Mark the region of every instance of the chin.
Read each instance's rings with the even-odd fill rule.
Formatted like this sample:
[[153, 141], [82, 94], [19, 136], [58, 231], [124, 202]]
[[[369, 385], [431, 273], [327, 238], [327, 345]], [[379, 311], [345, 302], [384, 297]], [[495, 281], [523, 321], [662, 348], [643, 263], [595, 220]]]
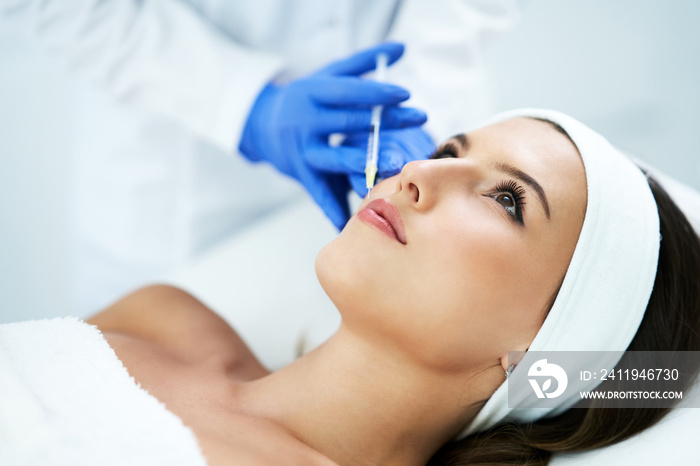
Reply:
[[368, 272], [372, 267], [366, 253], [363, 253], [357, 241], [350, 235], [346, 235], [342, 234], [324, 246], [318, 254], [315, 261], [315, 269], [318, 281], [336, 307], [340, 311], [362, 303], [364, 292], [367, 288]]

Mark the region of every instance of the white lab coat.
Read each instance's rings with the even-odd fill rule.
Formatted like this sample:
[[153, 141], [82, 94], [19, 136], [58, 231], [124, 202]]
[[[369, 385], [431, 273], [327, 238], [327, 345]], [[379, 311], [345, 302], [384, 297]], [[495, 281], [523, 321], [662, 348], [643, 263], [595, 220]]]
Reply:
[[490, 38], [512, 26], [517, 8], [516, 0], [404, 0], [188, 0], [0, 0], [0, 21], [27, 32], [50, 52], [60, 55], [81, 79], [96, 89], [74, 105], [81, 121], [73, 150], [77, 162], [73, 184], [77, 297], [76, 312], [86, 314], [132, 288], [183, 265], [257, 216], [302, 193], [300, 188], [268, 168], [249, 164], [235, 152], [249, 110], [261, 87], [272, 79], [287, 80], [304, 75], [333, 60], [389, 38], [406, 43], [405, 57], [387, 73], [389, 80], [407, 87], [412, 93], [411, 104], [429, 112], [428, 129], [437, 141], [463, 130], [489, 114], [491, 105], [483, 55]]

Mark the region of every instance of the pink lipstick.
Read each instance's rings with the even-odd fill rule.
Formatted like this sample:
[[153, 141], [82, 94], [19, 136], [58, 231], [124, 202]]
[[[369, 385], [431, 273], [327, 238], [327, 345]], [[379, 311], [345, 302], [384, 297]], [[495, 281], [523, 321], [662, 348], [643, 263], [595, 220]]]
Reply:
[[357, 213], [357, 217], [362, 221], [375, 227], [400, 243], [406, 244], [406, 240], [404, 226], [397, 208], [383, 199], [376, 199], [368, 203], [366, 207]]

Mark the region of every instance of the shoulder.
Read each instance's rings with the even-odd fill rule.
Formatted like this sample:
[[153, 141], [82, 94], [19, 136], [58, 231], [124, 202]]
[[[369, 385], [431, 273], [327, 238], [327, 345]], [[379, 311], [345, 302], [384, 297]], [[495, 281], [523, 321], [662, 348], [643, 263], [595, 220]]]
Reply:
[[140, 289], [124, 297], [106, 309], [87, 320], [88, 323], [96, 325], [104, 334], [115, 333], [155, 346], [184, 363], [191, 364], [200, 364], [204, 362], [217, 362], [224, 365], [226, 370], [245, 369], [260, 376], [267, 372], [262, 366], [232, 327], [218, 315], [193, 296], [181, 289], [167, 285], [152, 285]]

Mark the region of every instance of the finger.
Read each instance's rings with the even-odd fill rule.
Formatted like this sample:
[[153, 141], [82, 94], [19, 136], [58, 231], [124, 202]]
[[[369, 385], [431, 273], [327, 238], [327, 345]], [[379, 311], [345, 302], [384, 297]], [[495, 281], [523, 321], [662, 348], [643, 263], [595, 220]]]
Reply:
[[325, 146], [320, 144], [308, 149], [305, 153], [306, 160], [314, 169], [325, 172], [340, 173], [363, 172], [365, 167], [366, 159], [366, 146], [368, 137], [366, 135], [365, 148], [340, 146], [336, 147]]
[[[342, 146], [338, 147], [318, 146], [306, 151], [305, 156], [308, 163], [315, 169], [319, 171], [334, 173], [345, 173], [351, 176], [356, 175], [363, 178], [367, 156], [367, 148], [368, 136], [365, 136], [363, 146], [350, 147]], [[380, 134], [380, 150], [378, 160], [378, 175], [383, 178], [387, 178], [399, 173], [405, 164], [419, 158], [414, 157], [397, 147], [393, 140], [382, 143]]]
[[[363, 177], [366, 164], [369, 139], [369, 134], [360, 135], [354, 134], [349, 144], [337, 147], [318, 146], [306, 151], [307, 162], [317, 170], [337, 173], [358, 174]], [[407, 162], [415, 159], [405, 152], [391, 139], [384, 141], [380, 132], [379, 154], [378, 161], [378, 174], [384, 178], [397, 174]]]
[[390, 65], [400, 58], [404, 51], [404, 44], [396, 42], [385, 42], [376, 46], [359, 52], [347, 58], [335, 62], [318, 71], [315, 75], [339, 75], [358, 76], [364, 73], [374, 70], [376, 66], [376, 56], [380, 53], [386, 53], [388, 56], [388, 65]]
[[333, 223], [336, 228], [340, 231], [345, 227], [350, 217], [350, 209], [347, 194], [349, 190], [349, 183], [345, 175], [323, 176], [323, 181], [321, 185], [320, 195], [313, 196], [317, 203], [323, 210], [328, 219]]
[[[404, 165], [410, 161], [427, 159], [435, 150], [435, 145], [430, 136], [421, 128], [411, 128], [407, 129], [380, 131], [379, 140], [378, 174], [383, 178], [387, 178], [400, 172]], [[369, 134], [357, 132], [347, 134], [343, 141], [343, 146], [356, 149], [366, 155]]]
[[412, 161], [419, 160], [425, 160], [433, 153], [434, 149], [433, 143], [411, 144], [412, 141], [399, 140], [395, 138], [388, 137], [383, 139], [380, 134], [378, 173], [382, 178], [387, 178], [400, 172], [404, 165]]
[[337, 217], [338, 221], [335, 221], [329, 217], [336, 227], [340, 232], [345, 226], [350, 218], [350, 207], [348, 199], [348, 193], [350, 189], [350, 185], [347, 176], [343, 174], [344, 175], [334, 175], [325, 177], [332, 193], [334, 194], [334, 198], [337, 199], [339, 208]]
[[[335, 109], [327, 108], [319, 117], [319, 122], [316, 128], [318, 132], [327, 134], [336, 132], [343, 133], [349, 133], [359, 131], [369, 131], [371, 124], [371, 109]], [[408, 107], [402, 107], [392, 106], [390, 107], [385, 107], [382, 112], [381, 125], [382, 129], [394, 129], [412, 127], [421, 125], [427, 121], [427, 116], [423, 111]]]
[[388, 130], [415, 127], [423, 125], [427, 120], [427, 114], [423, 111], [415, 108], [407, 107], [391, 106], [389, 107], [384, 107], [382, 111], [381, 125], [381, 129]]
[[336, 227], [341, 229], [349, 219], [349, 207], [347, 199], [347, 192], [349, 188], [349, 183], [344, 175], [325, 175], [314, 170], [306, 161], [298, 131], [288, 130], [282, 132], [280, 136], [285, 143], [290, 153], [289, 161], [291, 172], [295, 174], [295, 178], [301, 183], [312, 198]]
[[323, 176], [307, 166], [299, 171], [300, 180], [312, 198], [338, 230], [342, 230], [350, 216], [347, 198], [348, 183], [344, 176], [337, 175], [327, 176]]
[[365, 175], [357, 173], [353, 173], [349, 175], [351, 188], [362, 198], [366, 196], [368, 191], [366, 185], [366, 179]]
[[343, 146], [347, 146], [361, 149], [366, 147], [368, 142], [368, 133], [353, 132], [355, 133], [350, 133], [346, 134], [342, 142]]
[[404, 152], [398, 151], [393, 148], [382, 149], [381, 136], [380, 137], [380, 150], [378, 160], [378, 177], [387, 178], [398, 174], [406, 163], [410, 161]]
[[304, 83], [309, 86], [309, 95], [317, 102], [328, 105], [339, 106], [365, 106], [370, 107], [376, 105], [396, 105], [410, 98], [410, 92], [399, 86], [353, 77], [342, 76], [334, 77], [323, 77], [310, 79]]

